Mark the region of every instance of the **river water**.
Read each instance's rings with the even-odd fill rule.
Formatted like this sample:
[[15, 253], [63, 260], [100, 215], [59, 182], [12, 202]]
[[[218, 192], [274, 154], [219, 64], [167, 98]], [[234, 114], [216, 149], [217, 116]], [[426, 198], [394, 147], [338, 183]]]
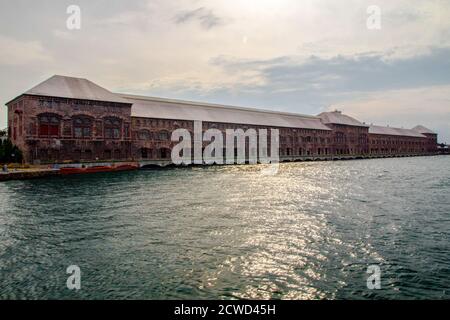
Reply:
[[[261, 175], [259, 166], [241, 166], [190, 168], [86, 175], [0, 183], [0, 299], [312, 299], [450, 299], [450, 156], [428, 157], [281, 164], [279, 173], [273, 176]], [[81, 290], [70, 290], [66, 287], [67, 267], [76, 264], [81, 270]], [[371, 290], [367, 288], [368, 268], [372, 265], [379, 266], [381, 290]]]

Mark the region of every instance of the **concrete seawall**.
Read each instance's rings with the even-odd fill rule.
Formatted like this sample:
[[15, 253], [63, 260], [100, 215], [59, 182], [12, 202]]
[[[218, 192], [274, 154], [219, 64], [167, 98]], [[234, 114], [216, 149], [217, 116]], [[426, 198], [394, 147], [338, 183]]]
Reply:
[[11, 171], [4, 173], [5, 172], [0, 173], [0, 182], [2, 181], [17, 180], [24, 180], [41, 178], [60, 175], [59, 174], [59, 170], [57, 169], [44, 169], [40, 170], [23, 170]]
[[[309, 156], [305, 157], [293, 156], [285, 156], [280, 158], [280, 163], [291, 162], [323, 161], [331, 161], [354, 160], [385, 158], [414, 157], [426, 157], [440, 155], [438, 154], [407, 154], [403, 155], [388, 155], [366, 156], [361, 155], [349, 156], [341, 155], [343, 156]], [[111, 162], [97, 163], [69, 164], [57, 165], [61, 168], [73, 168], [107, 166], [126, 165], [133, 165], [143, 169], [152, 169], [178, 167], [169, 160], [142, 160], [144, 161], [133, 162], [109, 163]], [[59, 169], [37, 168], [35, 169], [19, 170], [12, 170], [8, 172], [0, 172], [0, 182], [12, 180], [23, 180], [41, 178], [61, 175]]]

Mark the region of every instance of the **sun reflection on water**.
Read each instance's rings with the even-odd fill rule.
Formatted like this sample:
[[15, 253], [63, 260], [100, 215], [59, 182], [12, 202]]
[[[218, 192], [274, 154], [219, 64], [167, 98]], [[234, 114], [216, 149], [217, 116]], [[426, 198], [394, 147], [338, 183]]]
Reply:
[[[67, 264], [79, 263], [86, 276], [84, 289], [79, 292], [77, 298], [111, 299], [316, 299], [373, 297], [374, 293], [368, 293], [365, 281], [367, 266], [374, 263], [383, 265], [385, 291], [380, 292], [378, 297], [443, 297], [441, 284], [450, 278], [444, 271], [449, 262], [448, 222], [449, 200], [436, 190], [437, 185], [445, 196], [450, 186], [442, 176], [449, 164], [447, 158], [419, 159], [390, 159], [344, 162], [281, 163], [279, 174], [272, 176], [260, 175], [261, 166], [244, 166], [193, 168], [108, 174], [15, 182], [0, 184], [0, 232], [0, 298], [75, 298], [65, 288]], [[424, 288], [422, 283], [427, 283], [431, 289]]]

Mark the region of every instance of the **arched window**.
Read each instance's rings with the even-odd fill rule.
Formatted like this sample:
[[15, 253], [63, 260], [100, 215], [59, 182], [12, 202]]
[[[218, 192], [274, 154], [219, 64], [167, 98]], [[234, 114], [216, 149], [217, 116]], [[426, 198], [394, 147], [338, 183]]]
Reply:
[[60, 128], [60, 117], [56, 115], [52, 114], [43, 114], [38, 117], [39, 121], [39, 136], [42, 137], [55, 137], [59, 136]]
[[160, 140], [164, 141], [169, 140], [169, 133], [166, 131], [160, 131], [159, 134], [159, 140]]
[[152, 158], [152, 149], [145, 148], [141, 148], [141, 158], [144, 159], [148, 159]]
[[165, 148], [161, 148], [159, 151], [160, 158], [163, 159], [168, 159], [170, 157], [171, 153], [169, 149]]
[[77, 117], [73, 119], [73, 133], [75, 138], [90, 138], [92, 135], [92, 121], [90, 118], [86, 117]]
[[147, 130], [140, 130], [138, 134], [139, 139], [142, 140], [150, 140], [150, 132]]
[[104, 119], [104, 135], [106, 139], [120, 139], [121, 137], [121, 128], [122, 124], [120, 119], [114, 118], [108, 118]]
[[344, 143], [345, 141], [345, 137], [344, 133], [340, 132], [337, 132], [336, 135], [336, 142], [339, 143]]

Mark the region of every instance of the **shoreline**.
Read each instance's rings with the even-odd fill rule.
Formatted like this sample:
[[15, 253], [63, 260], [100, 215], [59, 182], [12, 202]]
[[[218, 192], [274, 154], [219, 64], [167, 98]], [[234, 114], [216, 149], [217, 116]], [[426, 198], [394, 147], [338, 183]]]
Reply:
[[[94, 163], [64, 164], [56, 164], [59, 169], [51, 168], [16, 169], [6, 172], [0, 172], [0, 182], [19, 180], [26, 180], [44, 178], [55, 176], [63, 176], [60, 169], [63, 168], [79, 168], [83, 167], [88, 168], [93, 168], [101, 166], [117, 166], [117, 164], [124, 165], [132, 165], [137, 166], [139, 170], [150, 169], [159, 169], [179, 167], [207, 166], [211, 166], [215, 164], [209, 164], [197, 165], [193, 164], [187, 165], [175, 165], [169, 160], [147, 160], [145, 161], [110, 162]], [[450, 155], [448, 154], [436, 154], [432, 155], [422, 155], [374, 156], [344, 156], [338, 157], [334, 156], [330, 157], [287, 157], [280, 159], [280, 163], [305, 162], [334, 161], [363, 160], [376, 159], [399, 158], [424, 157], [431, 157], [445, 155]], [[81, 174], [93, 174], [97, 172], [90, 173], [76, 173], [76, 175]]]

